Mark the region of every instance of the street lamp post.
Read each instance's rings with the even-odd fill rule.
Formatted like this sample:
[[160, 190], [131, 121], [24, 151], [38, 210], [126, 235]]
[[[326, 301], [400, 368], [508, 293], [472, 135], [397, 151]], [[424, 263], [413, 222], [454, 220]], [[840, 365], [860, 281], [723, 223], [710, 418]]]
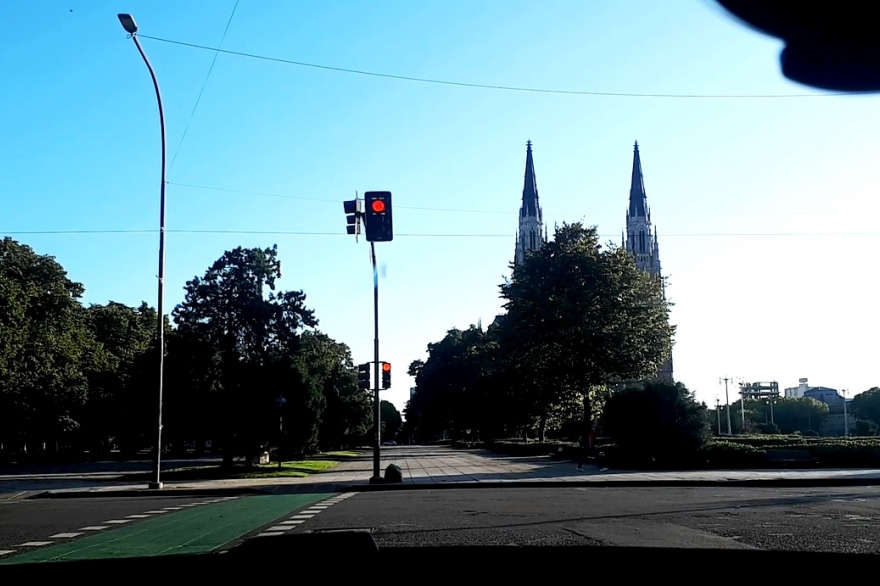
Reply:
[[161, 480], [162, 425], [165, 344], [164, 337], [164, 295], [165, 273], [165, 218], [166, 200], [165, 196], [166, 174], [166, 145], [164, 111], [158, 82], [152, 66], [140, 44], [136, 35], [138, 27], [133, 17], [128, 14], [119, 14], [118, 18], [124, 29], [128, 32], [137, 48], [147, 67], [153, 83], [158, 104], [161, 140], [160, 220], [158, 275], [158, 300], [157, 304], [158, 320], [159, 373], [158, 388], [158, 415], [157, 438], [155, 457], [155, 480], [148, 485], [153, 489], [160, 489], [164, 486]]
[[844, 434], [847, 438], [849, 434], [848, 423], [848, 418], [846, 402], [846, 391], [845, 388], [842, 393], [844, 401], [843, 400], [844, 422]]

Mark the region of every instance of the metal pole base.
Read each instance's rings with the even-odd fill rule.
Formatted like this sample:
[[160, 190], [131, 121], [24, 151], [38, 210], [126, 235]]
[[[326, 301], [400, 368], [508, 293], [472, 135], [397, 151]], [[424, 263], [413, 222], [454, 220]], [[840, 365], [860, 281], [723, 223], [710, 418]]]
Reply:
[[159, 490], [163, 489], [164, 485], [164, 483], [160, 482], [150, 482], [148, 486], [149, 489], [154, 490]]
[[381, 476], [374, 476], [369, 479], [369, 484], [384, 484], [385, 482], [384, 478]]

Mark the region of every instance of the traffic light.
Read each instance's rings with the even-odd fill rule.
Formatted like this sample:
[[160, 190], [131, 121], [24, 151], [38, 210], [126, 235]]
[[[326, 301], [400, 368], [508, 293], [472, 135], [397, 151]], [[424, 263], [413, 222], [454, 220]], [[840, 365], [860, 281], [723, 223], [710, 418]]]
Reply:
[[371, 386], [370, 381], [370, 371], [371, 363], [366, 363], [358, 365], [358, 385], [359, 389], [365, 390], [369, 390]]
[[382, 389], [386, 389], [390, 388], [391, 384], [391, 364], [387, 362], [381, 362], [382, 380]]
[[385, 191], [380, 192], [367, 192], [364, 194], [366, 206], [366, 211], [364, 211], [366, 239], [370, 242], [384, 242], [393, 240], [392, 211], [392, 193]]
[[361, 204], [361, 200], [356, 199], [343, 202], [346, 216], [347, 226], [347, 233], [351, 235], [356, 235], [360, 234], [360, 222], [362, 214]]

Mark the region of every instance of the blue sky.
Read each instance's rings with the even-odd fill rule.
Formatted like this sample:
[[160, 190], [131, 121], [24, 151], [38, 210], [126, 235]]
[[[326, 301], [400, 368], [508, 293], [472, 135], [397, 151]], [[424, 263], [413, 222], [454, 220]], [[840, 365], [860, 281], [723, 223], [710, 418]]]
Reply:
[[[875, 301], [878, 187], [874, 174], [880, 125], [875, 97], [830, 97], [784, 80], [778, 69], [779, 42], [742, 28], [707, 1], [594, 1], [296, 2], [240, 0], [223, 44], [224, 49], [338, 67], [483, 84], [627, 93], [725, 95], [808, 95], [789, 98], [661, 98], [560, 95], [444, 86], [341, 73], [219, 54], [194, 116], [190, 116], [215, 53], [142, 38], [165, 99], [169, 151], [167, 297], [169, 307], [181, 301], [183, 284], [233, 246], [278, 246], [284, 265], [283, 288], [304, 289], [324, 331], [351, 346], [356, 362], [369, 360], [372, 352], [371, 281], [367, 244], [345, 237], [341, 202], [369, 189], [394, 192], [396, 241], [380, 245], [382, 357], [395, 366], [394, 387], [386, 396], [401, 407], [409, 396], [406, 366], [449, 329], [492, 320], [500, 310], [498, 291], [513, 251], [527, 140], [533, 140], [537, 180], [546, 221], [583, 220], [617, 242], [624, 222], [634, 139], [640, 144], [645, 180], [678, 331], [674, 356], [677, 377], [713, 404], [725, 374], [795, 386], [798, 378], [857, 393], [879, 383], [873, 339], [880, 323]], [[57, 258], [86, 289], [85, 302], [155, 303], [159, 149], [156, 105], [147, 71], [115, 15], [131, 12], [145, 35], [217, 47], [236, 1], [191, 2], [66, 0], [0, 5], [0, 65], [5, 83], [0, 98], [2, 232]], [[329, 236], [185, 233], [176, 230], [334, 232]], [[54, 230], [146, 230], [141, 233], [81, 234], [26, 234]], [[187, 185], [247, 191], [239, 193], [194, 188]]]

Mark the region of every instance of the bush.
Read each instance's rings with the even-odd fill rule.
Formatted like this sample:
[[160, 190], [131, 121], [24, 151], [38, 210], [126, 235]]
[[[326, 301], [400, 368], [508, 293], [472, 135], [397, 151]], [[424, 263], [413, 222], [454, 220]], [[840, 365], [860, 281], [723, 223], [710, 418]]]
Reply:
[[878, 431], [878, 425], [874, 422], [870, 420], [866, 419], [858, 419], [856, 422], [855, 431], [856, 435], [861, 436], [876, 436]]
[[753, 446], [727, 441], [712, 441], [701, 450], [699, 455], [708, 468], [752, 468], [763, 467], [766, 463], [766, 451]]
[[606, 447], [605, 452], [609, 466], [633, 468], [678, 467], [689, 467], [695, 464], [699, 452], [710, 436], [706, 406], [696, 402], [692, 394], [683, 384], [664, 381], [652, 381], [613, 393], [606, 401], [602, 422], [604, 433], [614, 443], [614, 447]]

